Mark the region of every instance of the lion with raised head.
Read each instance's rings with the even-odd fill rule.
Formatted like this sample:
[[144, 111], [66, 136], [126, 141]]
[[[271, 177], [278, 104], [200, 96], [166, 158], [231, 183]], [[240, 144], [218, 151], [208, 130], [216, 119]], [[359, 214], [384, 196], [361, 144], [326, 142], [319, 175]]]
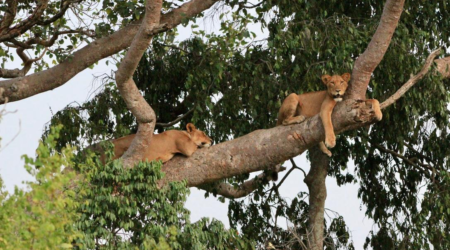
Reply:
[[[154, 134], [152, 138], [149, 146], [146, 150], [145, 155], [142, 161], [149, 160], [147, 161], [160, 160], [164, 163], [168, 161], [177, 153], [189, 157], [199, 148], [208, 147], [212, 145], [212, 139], [207, 136], [204, 132], [197, 129], [194, 124], [188, 123], [186, 127], [186, 131], [176, 130], [169, 130], [159, 134]], [[127, 136], [112, 140], [114, 147], [114, 155], [113, 159], [117, 159], [123, 155], [129, 147], [136, 134], [132, 134]]]
[[[332, 111], [337, 103], [338, 102], [342, 101], [347, 88], [350, 77], [350, 73], [345, 73], [341, 75], [324, 75], [321, 77], [322, 81], [327, 87], [326, 91], [311, 92], [298, 95], [294, 93], [290, 94], [283, 102], [278, 113], [278, 117], [277, 126], [294, 124], [303, 122], [307, 118], [320, 114], [321, 119], [325, 130], [325, 141], [320, 143], [320, 149], [331, 158], [332, 153], [327, 149], [335, 147], [336, 139], [331, 118]], [[371, 104], [378, 107], [373, 109], [377, 112], [376, 116], [381, 120], [382, 115], [379, 108], [379, 104], [377, 100], [366, 100], [373, 103]]]

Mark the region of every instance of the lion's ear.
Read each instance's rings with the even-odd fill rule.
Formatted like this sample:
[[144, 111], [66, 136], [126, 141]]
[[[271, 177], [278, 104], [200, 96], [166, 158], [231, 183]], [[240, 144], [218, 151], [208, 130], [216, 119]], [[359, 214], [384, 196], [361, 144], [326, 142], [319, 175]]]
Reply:
[[351, 76], [350, 73], [345, 73], [340, 76], [342, 77], [344, 81], [348, 82], [349, 81]]
[[331, 78], [331, 76], [329, 75], [323, 75], [321, 78], [324, 84], [327, 85]]
[[192, 131], [196, 130], [196, 128], [194, 124], [190, 123], [189, 122], [186, 126], [186, 128], [188, 132], [192, 132]]

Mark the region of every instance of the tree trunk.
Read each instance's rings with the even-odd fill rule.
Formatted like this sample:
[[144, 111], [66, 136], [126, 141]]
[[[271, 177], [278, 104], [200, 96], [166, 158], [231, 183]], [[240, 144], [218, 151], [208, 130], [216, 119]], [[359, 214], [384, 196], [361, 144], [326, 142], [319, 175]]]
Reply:
[[309, 190], [309, 203], [310, 207], [309, 210], [308, 233], [308, 239], [309, 249], [314, 250], [323, 250], [324, 234], [324, 216], [325, 202], [327, 195], [325, 179], [327, 175], [328, 167], [330, 161], [328, 156], [321, 152], [320, 147], [316, 146], [310, 149], [311, 168], [304, 181], [307, 185]]

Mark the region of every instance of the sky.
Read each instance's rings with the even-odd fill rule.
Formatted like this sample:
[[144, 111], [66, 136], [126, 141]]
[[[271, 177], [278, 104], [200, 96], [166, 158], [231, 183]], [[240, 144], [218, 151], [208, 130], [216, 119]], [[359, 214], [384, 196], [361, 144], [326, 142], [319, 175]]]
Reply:
[[[51, 91], [45, 92], [23, 100], [5, 105], [0, 105], [0, 109], [4, 108], [11, 113], [6, 114], [0, 124], [0, 138], [2, 138], [0, 152], [0, 174], [8, 191], [12, 192], [15, 186], [24, 187], [23, 181], [32, 181], [31, 177], [25, 170], [22, 155], [35, 156], [35, 151], [45, 126], [54, 114], [72, 102], [82, 103], [88, 100], [93, 92], [99, 85], [99, 81], [94, 81], [94, 77], [105, 73], [107, 74], [116, 69], [111, 64], [107, 65], [102, 61], [92, 69], [87, 69], [77, 75], [64, 85]], [[343, 216], [350, 230], [351, 237], [357, 250], [363, 249], [363, 245], [368, 234], [373, 228], [373, 221], [364, 215], [365, 208], [357, 197], [358, 184], [348, 184], [342, 187], [338, 187], [334, 178], [328, 176], [326, 182], [328, 194], [325, 206], [331, 216], [333, 210]], [[227, 202], [222, 203], [212, 196], [206, 199], [204, 197], [204, 192], [195, 188], [191, 188], [191, 193], [185, 206], [191, 211], [191, 221], [194, 222], [203, 217], [215, 218], [222, 221], [229, 228], [227, 214]], [[304, 177], [300, 171], [295, 170], [280, 188], [280, 194], [288, 200], [292, 200], [301, 191], [307, 191], [306, 185], [303, 181]], [[214, 31], [218, 25], [214, 25], [213, 19], [208, 18], [198, 21], [199, 29], [204, 29], [208, 31]], [[304, 154], [295, 158], [296, 164], [307, 172], [309, 169], [309, 165]], [[178, 39], [183, 40], [191, 36], [190, 28], [179, 28], [180, 35]], [[256, 25], [250, 28], [258, 35], [257, 40], [265, 36], [265, 31]], [[20, 67], [18, 59], [14, 62], [7, 63], [5, 68], [13, 68]], [[280, 175], [279, 180], [283, 178], [286, 171]], [[354, 169], [353, 165], [349, 166], [350, 172]], [[290, 168], [290, 162], [283, 165]]]

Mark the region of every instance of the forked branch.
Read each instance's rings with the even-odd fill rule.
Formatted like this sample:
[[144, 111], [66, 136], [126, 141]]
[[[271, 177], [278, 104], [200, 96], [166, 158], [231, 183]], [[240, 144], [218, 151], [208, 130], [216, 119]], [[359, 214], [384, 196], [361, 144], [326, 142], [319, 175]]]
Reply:
[[120, 93], [128, 108], [136, 118], [139, 126], [136, 136], [128, 149], [122, 157], [123, 162], [125, 167], [131, 167], [140, 160], [144, 158], [143, 155], [146, 149], [149, 145], [153, 134], [156, 121], [156, 117], [153, 110], [143, 97], [132, 78], [133, 75], [142, 56], [147, 49], [153, 37], [153, 30], [159, 25], [163, 0], [147, 0], [146, 5], [144, 18], [139, 29], [132, 42], [130, 48], [121, 63], [116, 74], [116, 83]]

